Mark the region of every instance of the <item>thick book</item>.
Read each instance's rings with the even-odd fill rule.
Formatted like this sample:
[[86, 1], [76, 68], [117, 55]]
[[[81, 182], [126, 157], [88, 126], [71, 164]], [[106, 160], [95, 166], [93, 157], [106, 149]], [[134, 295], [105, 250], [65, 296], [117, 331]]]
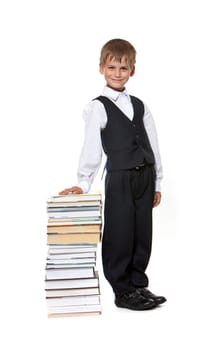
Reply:
[[50, 244], [68, 244], [77, 243], [75, 244], [82, 243], [97, 243], [99, 242], [101, 237], [100, 232], [98, 233], [82, 233], [78, 234], [74, 233], [60, 234], [48, 234], [47, 237], [47, 243]]
[[47, 232], [48, 234], [53, 233], [99, 233], [101, 230], [101, 225], [99, 224], [86, 225], [82, 225], [78, 224], [80, 225], [55, 225], [47, 226]]
[[73, 279], [85, 278], [89, 278], [94, 276], [94, 268], [92, 267], [79, 267], [73, 268], [67, 267], [69, 268], [57, 269], [46, 269], [46, 280], [61, 280], [70, 279], [75, 278]]
[[69, 279], [65, 280], [46, 280], [45, 283], [45, 288], [46, 290], [57, 289], [64, 289], [81, 288], [98, 287], [99, 285], [99, 281], [97, 275], [96, 277], [90, 278]]

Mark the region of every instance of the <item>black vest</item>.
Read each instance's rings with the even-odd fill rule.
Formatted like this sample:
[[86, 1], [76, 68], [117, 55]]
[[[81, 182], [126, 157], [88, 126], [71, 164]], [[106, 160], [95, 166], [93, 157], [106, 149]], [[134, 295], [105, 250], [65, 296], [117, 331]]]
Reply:
[[130, 96], [134, 111], [134, 116], [132, 121], [108, 98], [104, 96], [98, 96], [96, 99], [102, 102], [105, 108], [107, 115], [107, 125], [101, 132], [101, 137], [103, 149], [107, 157], [107, 163], [106, 165], [107, 171], [131, 169], [145, 162], [151, 166], [155, 163], [154, 156], [143, 122], [144, 110], [143, 102], [134, 96]]

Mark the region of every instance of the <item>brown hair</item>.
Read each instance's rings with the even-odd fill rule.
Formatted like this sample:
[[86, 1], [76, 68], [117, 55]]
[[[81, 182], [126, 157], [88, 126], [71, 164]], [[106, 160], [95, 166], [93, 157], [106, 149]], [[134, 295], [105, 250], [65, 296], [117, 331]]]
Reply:
[[109, 41], [102, 47], [101, 51], [100, 60], [100, 64], [103, 65], [106, 63], [107, 58], [113, 59], [114, 57], [117, 61], [121, 62], [122, 57], [125, 56], [131, 68], [133, 67], [136, 61], [136, 51], [134, 47], [128, 41], [121, 39], [113, 39]]

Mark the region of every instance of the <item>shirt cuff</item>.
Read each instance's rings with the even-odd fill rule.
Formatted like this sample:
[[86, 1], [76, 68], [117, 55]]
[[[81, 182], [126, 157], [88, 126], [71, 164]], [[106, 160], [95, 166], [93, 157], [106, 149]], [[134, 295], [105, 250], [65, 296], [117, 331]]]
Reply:
[[83, 191], [83, 193], [88, 193], [90, 188], [89, 184], [87, 183], [89, 182], [83, 181], [80, 182], [76, 185], [81, 188]]
[[155, 183], [155, 192], [161, 192], [161, 185], [160, 180], [156, 180]]

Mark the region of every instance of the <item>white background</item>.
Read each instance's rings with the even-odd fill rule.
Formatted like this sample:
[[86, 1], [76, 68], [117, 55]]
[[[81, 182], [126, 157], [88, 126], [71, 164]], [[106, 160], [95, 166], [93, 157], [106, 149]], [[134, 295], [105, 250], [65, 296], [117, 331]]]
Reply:
[[[26, 349], [73, 349], [77, 346], [82, 349], [179, 349], [209, 348], [220, 349], [220, 339], [218, 335], [218, 324], [220, 317], [220, 212], [219, 208], [220, 190], [220, 86], [221, 72], [220, 35], [221, 31], [219, 1], [171, 1], [118, 1], [85, 0], [80, 2], [72, 1], [14, 1], [6, 0], [0, 4], [1, 90], [0, 148], [1, 152], [1, 303], [0, 314], [3, 326], [1, 340], [5, 349], [19, 348]], [[127, 39], [134, 45], [137, 51], [136, 73], [127, 86], [129, 92], [145, 100], [152, 112], [156, 123], [164, 168], [163, 197], [161, 206], [154, 210], [154, 233], [153, 252], [148, 271], [153, 292], [165, 295], [169, 299], [166, 305], [155, 310], [141, 313], [118, 309], [114, 306], [112, 291], [102, 275], [101, 261], [98, 254], [98, 268], [100, 273], [103, 313], [100, 317], [57, 319], [47, 319], [44, 289], [44, 272], [46, 252], [46, 200], [50, 195], [75, 184], [78, 159], [83, 140], [84, 130], [82, 111], [85, 104], [101, 93], [105, 81], [98, 71], [100, 48], [108, 40], [116, 37]], [[104, 189], [99, 174], [92, 189]]]

